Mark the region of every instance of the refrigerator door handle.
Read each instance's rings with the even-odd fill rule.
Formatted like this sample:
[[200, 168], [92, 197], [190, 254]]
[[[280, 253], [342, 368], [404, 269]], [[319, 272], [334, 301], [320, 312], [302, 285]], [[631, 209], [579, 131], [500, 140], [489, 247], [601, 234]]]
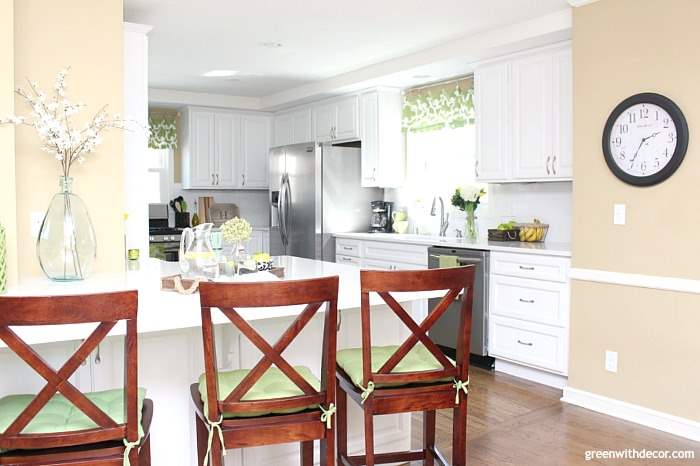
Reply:
[[284, 207], [285, 205], [283, 200], [285, 188], [285, 180], [286, 174], [283, 174], [280, 183], [280, 191], [278, 197], [277, 203], [278, 211], [278, 221], [280, 234], [282, 242], [282, 245], [286, 248], [288, 242], [287, 240], [285, 228], [285, 222]]
[[289, 227], [291, 224], [290, 216], [291, 214], [291, 188], [289, 176], [286, 173], [284, 183], [285, 183], [284, 200], [285, 205], [284, 206], [284, 224], [285, 236], [288, 244], [290, 234]]

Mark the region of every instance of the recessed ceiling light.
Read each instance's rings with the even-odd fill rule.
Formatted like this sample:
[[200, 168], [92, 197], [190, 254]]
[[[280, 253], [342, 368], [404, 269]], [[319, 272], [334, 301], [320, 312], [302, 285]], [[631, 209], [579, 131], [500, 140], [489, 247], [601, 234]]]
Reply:
[[261, 43], [262, 46], [268, 48], [279, 48], [283, 47], [283, 44], [280, 42], [265, 42]]
[[203, 74], [204, 77], [209, 77], [228, 78], [236, 75], [240, 72], [233, 70], [212, 70]]

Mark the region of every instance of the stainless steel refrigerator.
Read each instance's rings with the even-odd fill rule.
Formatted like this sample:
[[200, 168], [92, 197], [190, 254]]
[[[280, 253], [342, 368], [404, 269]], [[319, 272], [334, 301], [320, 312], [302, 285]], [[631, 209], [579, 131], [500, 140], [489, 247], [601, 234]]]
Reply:
[[368, 232], [370, 213], [369, 202], [383, 198], [383, 190], [375, 188], [361, 188], [361, 154], [359, 142], [333, 145], [308, 143], [272, 148], [270, 155], [270, 193], [271, 213], [270, 250], [272, 255], [287, 255], [329, 261], [335, 261], [335, 242], [331, 234], [342, 232]]

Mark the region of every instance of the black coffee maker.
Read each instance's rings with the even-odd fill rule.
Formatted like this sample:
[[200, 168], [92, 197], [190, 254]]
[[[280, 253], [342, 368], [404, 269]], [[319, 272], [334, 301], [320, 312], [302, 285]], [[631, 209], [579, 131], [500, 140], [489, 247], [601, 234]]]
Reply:
[[372, 201], [370, 204], [372, 213], [370, 220], [370, 227], [369, 231], [372, 233], [378, 232], [387, 233], [391, 233], [393, 230], [392, 218], [393, 208], [393, 203], [385, 201]]

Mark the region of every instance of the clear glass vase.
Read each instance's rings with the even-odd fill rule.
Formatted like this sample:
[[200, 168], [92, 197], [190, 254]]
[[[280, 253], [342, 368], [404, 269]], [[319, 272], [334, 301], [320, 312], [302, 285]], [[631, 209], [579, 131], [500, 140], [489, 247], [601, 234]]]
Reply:
[[53, 198], [44, 217], [37, 242], [37, 254], [42, 270], [49, 279], [56, 281], [72, 281], [83, 280], [90, 275], [96, 256], [96, 242], [94, 229], [86, 207], [82, 199], [72, 193], [72, 178], [62, 176], [59, 180], [60, 191]]
[[465, 208], [466, 217], [465, 230], [465, 238], [470, 241], [475, 242], [478, 237], [478, 228], [476, 222], [476, 218], [475, 213], [476, 207], [469, 205]]

